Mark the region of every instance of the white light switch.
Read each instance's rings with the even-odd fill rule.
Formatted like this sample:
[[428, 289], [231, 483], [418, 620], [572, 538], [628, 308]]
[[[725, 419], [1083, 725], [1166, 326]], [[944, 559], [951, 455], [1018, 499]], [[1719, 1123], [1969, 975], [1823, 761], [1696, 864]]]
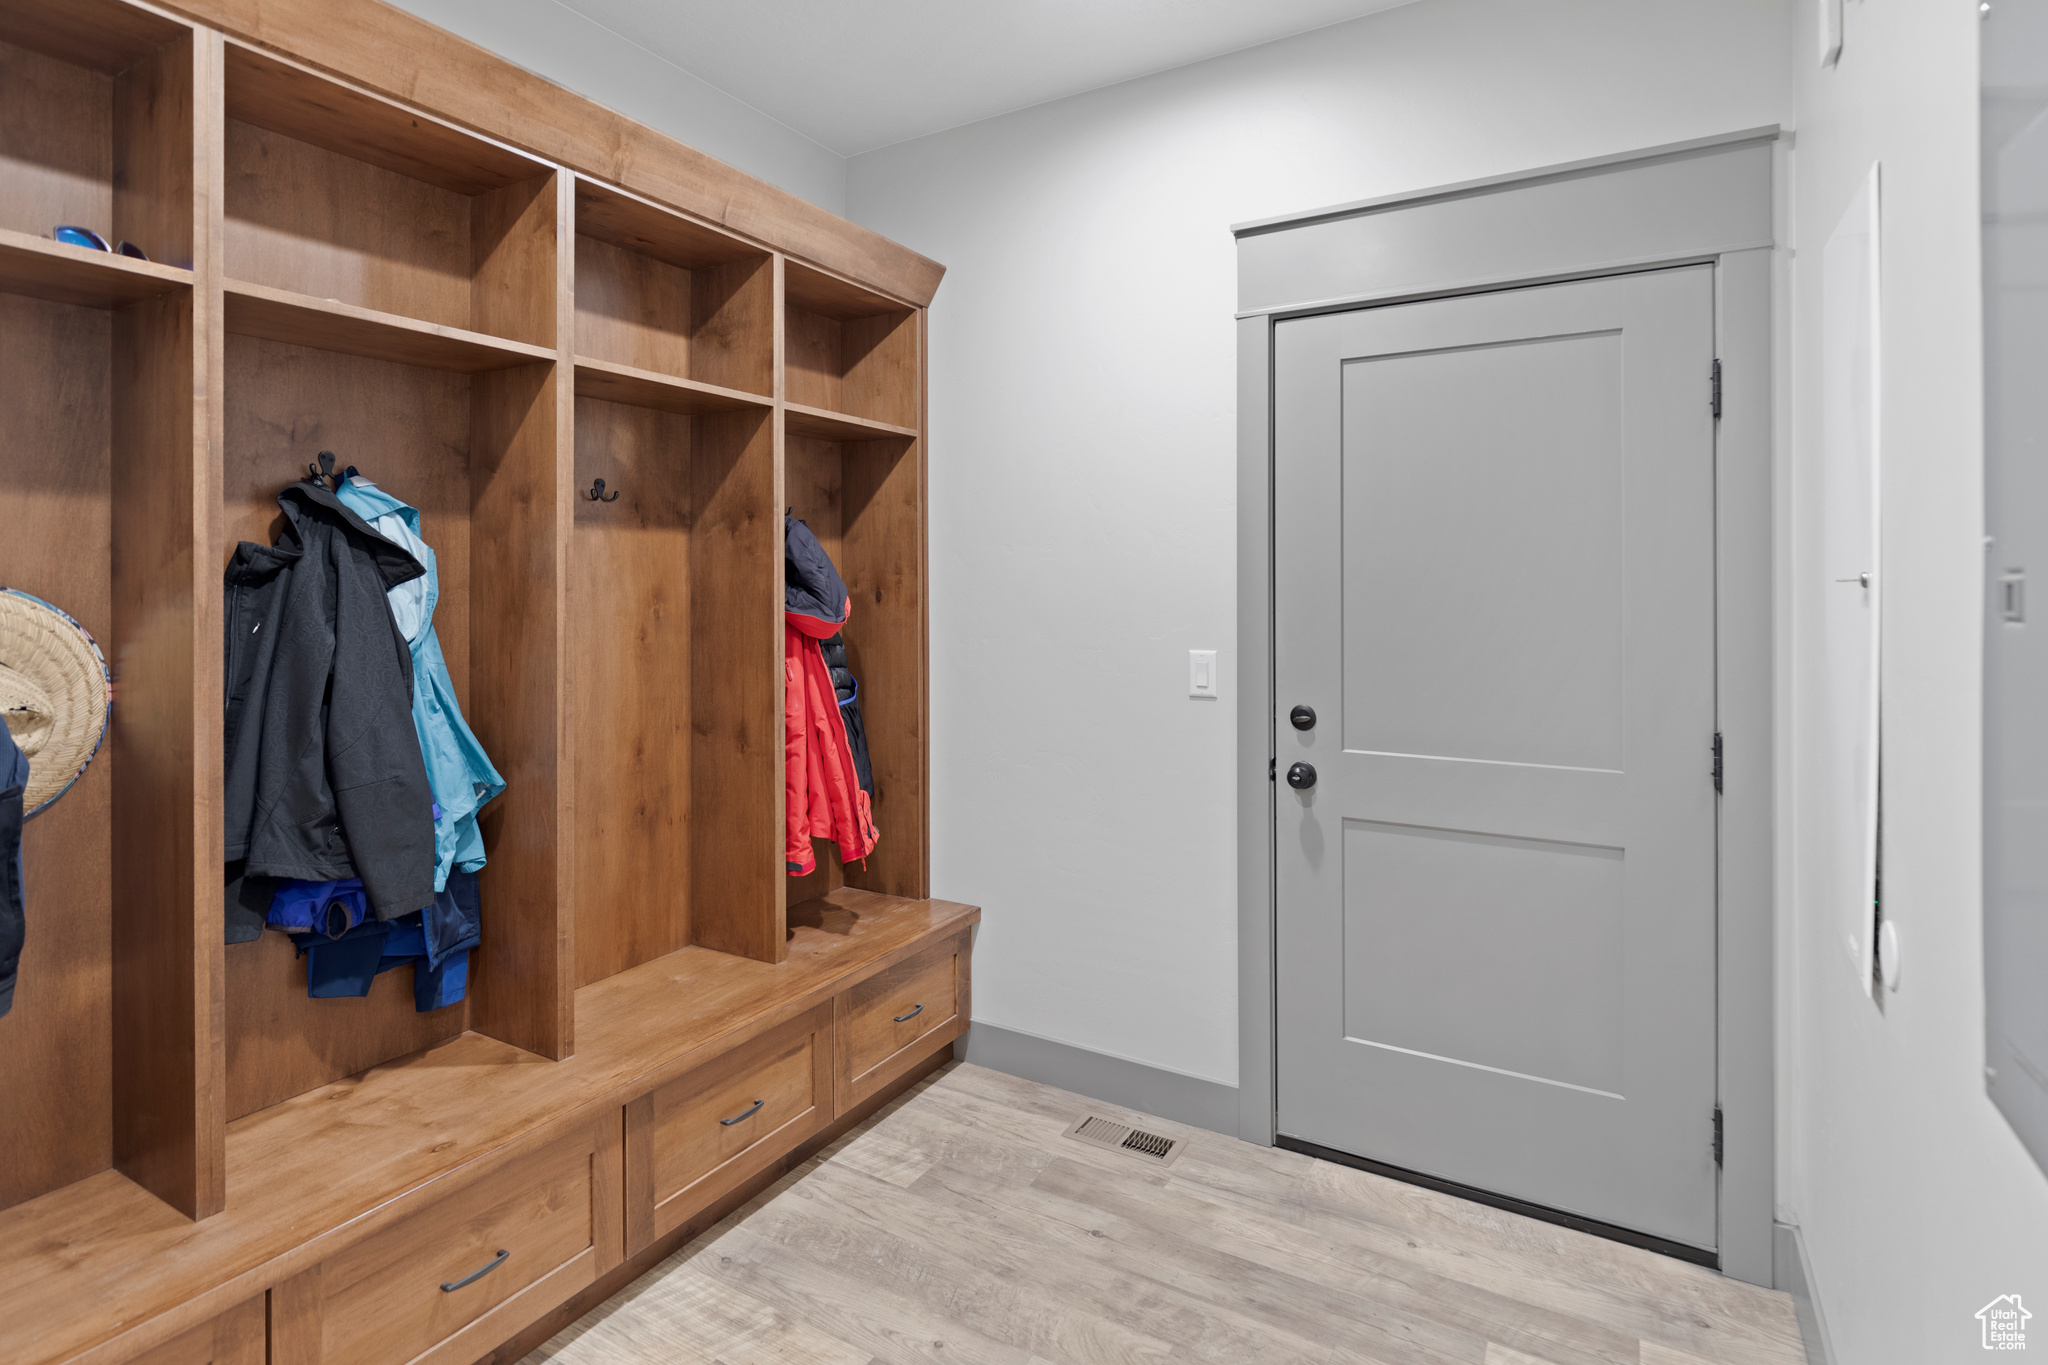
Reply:
[[1189, 696], [1194, 697], [1218, 697], [1217, 666], [1217, 650], [1190, 650], [1189, 655]]

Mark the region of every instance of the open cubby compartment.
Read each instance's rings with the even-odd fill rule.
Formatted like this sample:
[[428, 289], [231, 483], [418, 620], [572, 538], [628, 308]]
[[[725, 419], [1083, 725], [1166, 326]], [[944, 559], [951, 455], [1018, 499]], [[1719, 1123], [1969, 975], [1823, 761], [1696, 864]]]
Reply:
[[416, 1012], [407, 968], [379, 975], [367, 998], [308, 1000], [305, 961], [281, 932], [225, 948], [226, 1114], [231, 1120], [473, 1029], [552, 1059], [572, 1051], [573, 990], [561, 916], [567, 904], [565, 705], [560, 686], [567, 503], [565, 452], [568, 396], [558, 366], [509, 355], [501, 369], [440, 368], [231, 333], [224, 343], [223, 532], [211, 561], [217, 574], [240, 540], [271, 544], [282, 520], [276, 498], [323, 451], [421, 512], [421, 535], [435, 552], [440, 589], [432, 620], [463, 712], [507, 786], [480, 818], [489, 862], [480, 875], [482, 942], [471, 954], [467, 1000], [431, 1013]]
[[206, 1102], [218, 1072], [210, 1004], [220, 948], [200, 931], [217, 884], [203, 849], [218, 848], [217, 820], [205, 795], [217, 767], [219, 690], [191, 666], [201, 640], [217, 640], [218, 577], [201, 565], [194, 530], [205, 519], [205, 433], [195, 429], [195, 390], [203, 382], [196, 359], [193, 289], [188, 286], [105, 308], [0, 292], [0, 582], [48, 601], [83, 624], [119, 676], [120, 694], [107, 735], [86, 770], [59, 799], [26, 822], [22, 845], [27, 927], [12, 1009], [0, 1022], [0, 1201], [4, 1208], [114, 1167], [191, 1216], [220, 1207], [219, 1115]]
[[637, 380], [644, 386], [677, 379], [770, 398], [774, 380], [774, 276], [772, 254], [637, 196], [579, 176], [575, 193], [575, 351], [579, 364], [593, 371], [613, 371], [608, 377], [621, 386]]
[[[106, 252], [41, 242], [58, 224], [92, 228], [113, 244], [130, 240], [154, 262], [190, 270], [194, 254], [193, 155], [195, 86], [205, 79], [196, 65], [206, 59], [190, 27], [166, 17], [111, 0], [17, 0], [0, 7], [0, 253], [33, 253], [83, 269], [122, 270]], [[7, 276], [33, 265], [31, 258], [0, 263], [0, 286], [18, 288]]]
[[921, 443], [909, 437], [830, 441], [798, 430], [807, 424], [786, 416], [784, 505], [806, 522], [843, 575], [852, 606], [842, 634], [856, 682], [874, 776], [873, 813], [880, 841], [865, 863], [843, 867], [831, 841], [813, 841], [819, 868], [808, 877], [784, 877], [786, 906], [793, 907], [846, 885], [896, 896], [921, 899], [927, 892], [928, 808], [927, 796], [925, 475]]
[[785, 398], [795, 406], [844, 415], [905, 430], [918, 427], [921, 409], [919, 315], [915, 308], [791, 259], [785, 263]]
[[[553, 351], [562, 285], [554, 239], [567, 207], [558, 202], [566, 176], [503, 146], [260, 51], [230, 42], [225, 54], [224, 257], [230, 327], [279, 339], [317, 345], [339, 324], [364, 330], [382, 316]], [[290, 313], [306, 313], [294, 332]]]
[[693, 944], [772, 961], [782, 954], [781, 900], [769, 859], [777, 846], [781, 773], [776, 684], [780, 667], [781, 564], [772, 406], [680, 390], [657, 390], [662, 408], [591, 393], [589, 375], [579, 370], [575, 417], [574, 528], [570, 556], [572, 739], [574, 750], [576, 982], [587, 985]]

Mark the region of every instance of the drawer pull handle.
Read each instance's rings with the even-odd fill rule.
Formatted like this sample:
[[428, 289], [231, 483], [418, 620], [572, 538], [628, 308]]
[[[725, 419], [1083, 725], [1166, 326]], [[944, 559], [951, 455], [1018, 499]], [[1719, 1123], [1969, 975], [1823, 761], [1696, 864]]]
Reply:
[[920, 1003], [912, 1008], [909, 1012], [895, 1017], [893, 1021], [899, 1023], [905, 1022], [915, 1017], [922, 1012], [924, 1005]]
[[451, 1282], [444, 1282], [439, 1286], [443, 1292], [454, 1292], [470, 1285], [501, 1266], [509, 1257], [509, 1250], [500, 1249], [492, 1261], [464, 1278]]
[[765, 1100], [756, 1099], [752, 1105], [742, 1112], [730, 1118], [720, 1119], [721, 1126], [731, 1126], [751, 1117], [763, 1107]]

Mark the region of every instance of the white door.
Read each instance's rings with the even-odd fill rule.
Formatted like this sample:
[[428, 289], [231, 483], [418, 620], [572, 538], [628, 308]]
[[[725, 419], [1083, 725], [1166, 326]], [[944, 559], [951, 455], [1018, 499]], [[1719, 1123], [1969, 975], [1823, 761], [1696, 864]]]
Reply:
[[[1701, 266], [1283, 321], [1276, 327], [1275, 534], [1279, 1132], [1291, 1138], [1699, 1248], [1715, 1247], [1715, 893], [1712, 267]], [[1314, 768], [1313, 786], [1289, 785], [1295, 763]]]

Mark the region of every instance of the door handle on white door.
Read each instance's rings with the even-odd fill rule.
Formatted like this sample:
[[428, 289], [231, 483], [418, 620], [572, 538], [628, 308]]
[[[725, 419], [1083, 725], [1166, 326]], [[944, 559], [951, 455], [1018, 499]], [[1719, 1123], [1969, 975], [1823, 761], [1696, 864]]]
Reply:
[[1289, 785], [1296, 790], [1307, 790], [1316, 786], [1317, 776], [1315, 768], [1307, 762], [1296, 762], [1287, 770], [1286, 779]]
[[1856, 583], [1866, 590], [1870, 587], [1871, 572], [1865, 571], [1853, 577], [1835, 579], [1836, 583]]

